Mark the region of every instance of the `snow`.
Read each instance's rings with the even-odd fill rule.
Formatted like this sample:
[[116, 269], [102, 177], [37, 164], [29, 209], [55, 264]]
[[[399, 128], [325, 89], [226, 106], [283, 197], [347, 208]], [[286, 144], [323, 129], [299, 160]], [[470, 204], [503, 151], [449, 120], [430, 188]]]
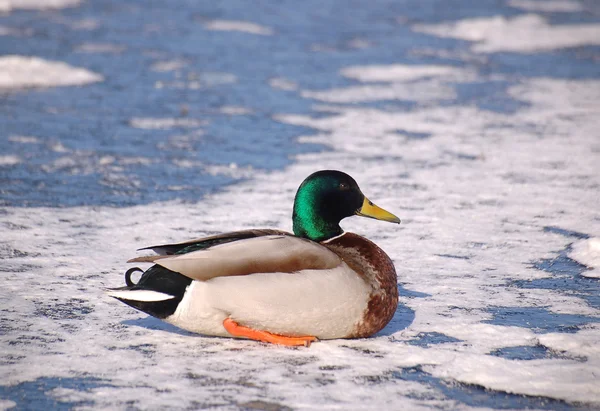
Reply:
[[16, 9], [31, 10], [44, 10], [59, 9], [78, 6], [81, 2], [81, 0], [0, 0], [0, 12], [9, 12]]
[[509, 0], [508, 5], [512, 7], [528, 11], [551, 12], [563, 12], [567, 13], [570, 12], [579, 12], [584, 10], [583, 6], [579, 1], [561, 0], [545, 0], [541, 1], [537, 0]]
[[356, 79], [365, 82], [400, 82], [424, 78], [464, 76], [465, 71], [451, 66], [429, 65], [408, 65], [394, 64], [396, 65], [378, 66], [379, 65], [349, 67], [341, 70], [341, 74], [347, 77]]
[[[4, 207], [0, 212], [2, 273], [0, 330], [2, 388], [49, 378], [99, 381], [87, 391], [60, 386], [50, 392], [58, 402], [90, 401], [92, 409], [115, 409], [130, 405], [142, 409], [214, 407], [224, 409], [289, 407], [293, 409], [478, 409], [442, 393], [431, 381], [437, 378], [450, 390], [458, 384], [469, 384], [491, 390], [561, 400], [591, 408], [600, 406], [597, 377], [600, 373], [600, 309], [581, 295], [558, 288], [519, 287], [554, 278], [555, 274], [535, 268], [535, 264], [570, 248], [568, 256], [593, 269], [581, 275], [597, 278], [600, 223], [598, 204], [598, 136], [600, 125], [600, 80], [526, 77], [510, 82], [505, 95], [523, 104], [513, 113], [490, 111], [457, 100], [457, 87], [488, 79], [471, 66], [393, 64], [347, 65], [339, 73], [357, 84], [315, 91], [283, 77], [270, 78], [270, 86], [309, 99], [310, 113], [273, 115], [280, 123], [308, 127], [314, 131], [298, 138], [298, 144], [322, 143], [328, 150], [297, 155], [286, 169], [265, 172], [242, 164], [206, 165], [183, 159], [173, 161], [182, 168], [200, 167], [207, 172], [244, 180], [191, 203], [172, 201], [117, 208], [106, 206], [52, 207]], [[345, 220], [342, 227], [372, 239], [393, 258], [399, 274], [401, 308], [391, 323], [373, 339], [321, 341], [306, 349], [290, 349], [247, 341], [206, 337], [183, 332], [108, 298], [103, 289], [123, 285], [127, 261], [139, 247], [233, 230], [260, 227], [291, 229], [291, 207], [297, 187], [309, 173], [330, 167], [351, 173], [369, 199], [403, 219], [399, 226], [356, 217]], [[420, 26], [420, 31], [474, 41], [473, 52], [540, 51], [575, 45], [598, 45], [597, 24], [551, 25], [539, 16], [526, 15], [512, 18], [496, 17]], [[4, 89], [75, 84], [101, 80], [99, 75], [56, 62], [18, 56], [0, 57], [0, 83]], [[153, 164], [159, 160], [143, 157], [96, 156], [55, 142], [51, 147], [57, 157], [42, 167], [48, 175], [60, 169], [74, 174], [97, 173], [106, 183], [117, 187], [153, 184], [121, 172], [122, 164]], [[130, 126], [147, 130], [197, 129], [209, 123], [204, 119], [142, 116], [130, 118]], [[562, 316], [577, 316], [584, 323], [571, 333], [524, 316], [527, 324], [497, 318], [501, 307], [541, 313], [562, 325]], [[544, 358], [510, 359], [497, 355], [498, 350], [524, 348], [547, 350]], [[384, 110], [364, 103], [393, 99], [420, 103], [411, 109]], [[232, 73], [199, 74], [202, 84], [229, 84], [238, 80]], [[213, 27], [271, 35], [267, 27], [220, 22]], [[53, 136], [9, 136], [12, 145], [36, 144]], [[249, 109], [241, 105], [221, 105], [220, 113], [245, 115]], [[158, 71], [179, 70], [179, 60], [164, 60], [152, 67]], [[27, 160], [3, 153], [0, 166], [12, 167]], [[549, 226], [590, 237], [575, 242]], [[169, 136], [164, 144], [185, 144], [190, 136]], [[426, 381], [406, 377], [412, 371], [425, 373]], [[442, 342], [427, 342], [427, 335], [442, 336]], [[13, 402], [0, 399], [0, 408], [9, 408]], [[566, 284], [576, 276], [563, 275]]]
[[269, 85], [274, 88], [279, 89], [286, 91], [294, 91], [298, 89], [298, 84], [292, 81], [285, 78], [273, 78], [269, 80]]
[[27, 144], [36, 144], [40, 143], [40, 139], [36, 137], [30, 136], [9, 136], [8, 140], [12, 142]]
[[160, 129], [183, 128], [195, 128], [200, 127], [206, 123], [203, 121], [191, 118], [133, 118], [129, 120], [129, 124], [133, 127], [143, 129]]
[[166, 72], [178, 70], [184, 67], [188, 64], [186, 61], [180, 60], [168, 60], [164, 61], [159, 61], [151, 65], [151, 70], [159, 72]]
[[273, 35], [273, 30], [268, 27], [263, 26], [255, 23], [243, 21], [223, 20], [213, 20], [205, 23], [204, 27], [209, 30], [220, 31], [234, 31], [252, 34], [267, 36]]
[[22, 159], [15, 155], [0, 155], [0, 166], [9, 166], [21, 163]]
[[96, 82], [103, 81], [103, 77], [86, 69], [74, 67], [62, 62], [56, 62], [34, 57], [12, 55], [0, 56], [0, 90], [11, 90], [35, 87], [49, 87], [66, 86], [83, 85]]
[[248, 115], [253, 114], [253, 110], [249, 108], [240, 106], [223, 106], [219, 108], [219, 112], [223, 114], [230, 115]]
[[[486, 323], [491, 318], [488, 307], [544, 307], [554, 313], [600, 316], [600, 312], [578, 297], [547, 289], [524, 290], [506, 285], [508, 281], [540, 279], [551, 275], [528, 266], [532, 258], [546, 258], [568, 245], [568, 238], [543, 230], [549, 225], [598, 235], [596, 196], [588, 187], [598, 182], [595, 157], [589, 154], [595, 138], [585, 130], [599, 126], [592, 99], [599, 86], [595, 81], [529, 80], [509, 91], [531, 105], [514, 115], [485, 112], [470, 106], [425, 107], [406, 113], [347, 106], [325, 107], [332, 116], [321, 118], [281, 114], [280, 121], [309, 126], [322, 132], [306, 139], [335, 147], [333, 151], [300, 155], [288, 169], [267, 174], [250, 171], [248, 181], [229, 187], [194, 204], [171, 202], [115, 209], [106, 207], [42, 208], [9, 208], [0, 218], [0, 223], [8, 227], [0, 249], [7, 253], [4, 298], [29, 345], [9, 345], [10, 334], [1, 336], [7, 355], [26, 355], [30, 362], [44, 361], [45, 367], [23, 367], [17, 373], [0, 370], [2, 380], [14, 384], [48, 375], [66, 378], [81, 373], [111, 376], [111, 385], [78, 394], [105, 408], [134, 398], [141, 407], [185, 407], [187, 397], [177, 394], [193, 388], [195, 398], [210, 398], [213, 404], [225, 404], [231, 394], [241, 403], [254, 400], [259, 393], [299, 409], [309, 409], [316, 403], [368, 409], [370, 405], [418, 408], [440, 405], [456, 408], [425, 384], [385, 376], [401, 368], [420, 366], [435, 377], [518, 394], [600, 404], [594, 375], [600, 372], [600, 355], [590, 344], [597, 336], [586, 329], [574, 334], [538, 334], [528, 328]], [[320, 342], [303, 351], [227, 339], [210, 338], [174, 332], [171, 328], [106, 297], [101, 289], [122, 284], [126, 261], [139, 246], [231, 230], [265, 226], [291, 229], [290, 209], [295, 189], [305, 176], [319, 168], [340, 168], [352, 173], [370, 199], [404, 219], [400, 227], [357, 217], [344, 222], [344, 227], [373, 239], [395, 260], [403, 289], [425, 294], [417, 298], [401, 291], [401, 304], [415, 311], [414, 321], [399, 316], [378, 336], [368, 340]], [[489, 355], [494, 349], [540, 345], [562, 350], [565, 359], [513, 360]], [[451, 337], [457, 341], [420, 347], [408, 343], [423, 333], [434, 332]], [[399, 146], [396, 129], [431, 133], [430, 140], [410, 140]], [[68, 304], [74, 311], [91, 310], [89, 315], [61, 317], [61, 305]], [[139, 386], [140, 374], [151, 366], [154, 378]], [[224, 390], [194, 380], [226, 381]], [[579, 125], [565, 138], [568, 119], [576, 118]], [[530, 124], [535, 119], [548, 127], [542, 136]], [[355, 385], [370, 378], [379, 378], [377, 385]], [[70, 398], [72, 392], [55, 391], [57, 398]], [[334, 390], [317, 382], [332, 379]], [[588, 362], [567, 358], [586, 355]], [[156, 397], [155, 389], [171, 390]], [[564, 118], [551, 115], [560, 108]], [[382, 139], [371, 145], [373, 135]], [[40, 310], [48, 315], [32, 316]], [[561, 167], [547, 167], [560, 161]], [[378, 355], [364, 355], [363, 349]]]
[[126, 49], [126, 47], [120, 45], [108, 43], [85, 43], [76, 47], [75, 51], [83, 53], [101, 53], [118, 54], [124, 52]]
[[550, 51], [563, 48], [576, 47], [586, 45], [600, 45], [600, 24], [594, 23], [571, 25], [550, 25], [545, 18], [535, 14], [527, 14], [509, 18], [502, 16], [471, 18], [449, 23], [433, 24], [417, 24], [412, 28], [416, 31], [443, 37], [450, 37], [475, 42], [472, 46], [473, 51], [479, 53], [510, 52], [525, 53], [544, 51]]
[[591, 278], [600, 278], [600, 238], [595, 237], [588, 239], [580, 240], [572, 245], [572, 250], [569, 254], [569, 257], [590, 268], [590, 271], [585, 271], [580, 275]]

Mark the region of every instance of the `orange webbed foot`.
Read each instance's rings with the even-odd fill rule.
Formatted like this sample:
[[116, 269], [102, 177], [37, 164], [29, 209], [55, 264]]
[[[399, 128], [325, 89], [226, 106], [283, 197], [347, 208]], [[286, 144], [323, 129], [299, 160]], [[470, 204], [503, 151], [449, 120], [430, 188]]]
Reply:
[[264, 342], [288, 346], [304, 346], [309, 347], [311, 343], [317, 341], [317, 338], [313, 336], [289, 337], [271, 333], [266, 331], [256, 330], [240, 325], [231, 319], [229, 317], [223, 321], [223, 325], [227, 332], [236, 337], [243, 337], [254, 340]]

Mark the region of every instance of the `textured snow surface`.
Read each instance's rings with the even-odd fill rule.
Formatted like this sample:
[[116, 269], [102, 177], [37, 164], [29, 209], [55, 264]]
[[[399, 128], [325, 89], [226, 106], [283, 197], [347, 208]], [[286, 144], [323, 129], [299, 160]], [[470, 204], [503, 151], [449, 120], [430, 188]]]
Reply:
[[252, 34], [261, 35], [272, 35], [273, 31], [269, 28], [254, 23], [242, 21], [216, 20], [211, 20], [213, 21], [206, 22], [204, 26], [209, 30], [222, 31], [235, 31]]
[[[259, 175], [194, 204], [159, 203], [129, 208], [8, 208], [0, 217], [5, 232], [1, 247], [4, 274], [2, 327], [9, 331], [0, 337], [10, 365], [0, 368], [0, 379], [12, 385], [44, 377], [111, 376], [106, 384], [77, 394], [105, 408], [132, 399], [141, 407], [185, 406], [200, 398], [203, 405], [225, 405], [233, 395], [239, 404], [261, 395], [295, 408], [306, 408], [318, 403], [369, 409], [374, 401], [381, 407], [457, 406], [427, 385], [393, 376], [401, 368], [418, 367], [436, 377], [513, 393], [600, 404], [597, 375], [600, 371], [600, 354], [597, 349], [598, 331], [592, 323], [600, 319], [600, 311], [576, 296], [549, 289], [523, 289], [509, 285], [511, 281], [540, 279], [551, 275], [531, 267], [531, 261], [548, 257], [567, 246], [569, 238], [543, 230], [547, 225], [599, 235], [597, 193], [589, 188], [598, 183], [597, 158], [589, 153], [598, 140], [586, 130], [599, 128], [597, 110], [590, 106], [600, 88], [598, 82], [550, 80], [532, 80], [509, 91], [531, 105], [514, 115], [488, 113], [472, 107], [422, 108], [409, 113], [387, 113], [373, 109], [326, 107], [329, 117], [281, 116], [281, 120], [322, 130], [317, 136], [304, 137], [336, 147], [331, 152], [299, 156], [298, 162], [284, 171]], [[366, 194], [381, 206], [398, 214], [404, 221], [399, 227], [364, 219], [348, 219], [343, 226], [377, 241], [395, 261], [400, 277], [402, 310], [380, 335], [368, 340], [323, 342], [306, 349], [290, 349], [228, 339], [208, 338], [180, 332], [106, 297], [101, 288], [122, 284], [126, 261], [138, 246], [257, 226], [290, 229], [290, 209], [296, 187], [307, 174], [319, 168], [351, 169]], [[592, 322], [573, 334], [540, 334], [531, 328], [493, 323], [490, 306], [535, 308], [543, 307], [551, 313], [588, 316]], [[496, 350], [526, 346], [560, 351], [562, 358], [515, 360], [489, 355]], [[398, 145], [395, 130], [431, 133], [434, 144], [422, 139]], [[448, 342], [421, 346], [410, 343], [431, 332], [446, 336]], [[569, 130], [565, 120], [577, 116], [579, 127]], [[22, 358], [44, 367], [18, 366]], [[67, 399], [74, 393], [57, 391], [55, 397]], [[543, 137], [532, 124], [546, 125]], [[358, 384], [376, 378], [379, 384]], [[553, 115], [559, 109], [565, 118]], [[382, 137], [373, 145], [374, 135]]]
[[5, 89], [16, 89], [36, 87], [51, 87], [64, 86], [83, 85], [104, 80], [102, 76], [85, 69], [73, 67], [65, 63], [50, 61], [36, 57], [32, 57], [12, 55], [0, 57], [0, 90]]
[[415, 25], [414, 30], [443, 37], [449, 37], [476, 42], [471, 48], [477, 52], [490, 53], [503, 51], [524, 53], [528, 52], [545, 51], [587, 45], [600, 45], [600, 24], [596, 23], [573, 25], [550, 25], [545, 18], [535, 14], [528, 14], [510, 18], [500, 16], [466, 19], [455, 22], [429, 25]]
[[561, 0], [509, 0], [508, 3], [509, 6], [529, 11], [552, 12], [576, 12], [584, 10], [583, 6], [579, 1]]
[[12, 155], [3, 155], [1, 156], [0, 157], [0, 166], [8, 166], [17, 164], [21, 162], [21, 160], [18, 156]]
[[600, 278], [600, 238], [596, 237], [594, 238], [586, 239], [577, 242], [572, 245], [572, 251], [568, 254], [571, 258], [588, 267], [591, 271], [584, 271], [581, 275], [592, 278]]
[[[590, 409], [600, 408], [600, 310], [596, 279], [598, 270], [600, 159], [600, 79], [568, 79], [489, 73], [479, 65], [483, 54], [499, 51], [534, 52], [573, 46], [598, 44], [597, 24], [551, 25], [538, 15], [465, 19], [459, 22], [422, 25], [416, 29], [435, 35], [476, 41], [465, 61], [415, 64], [396, 63], [348, 64], [339, 68], [339, 82], [329, 88], [306, 87], [281, 73], [264, 78], [267, 86], [306, 100], [309, 109], [271, 114], [280, 124], [302, 126], [298, 144], [319, 143], [328, 150], [295, 155], [289, 167], [267, 171], [236, 163], [210, 164], [184, 158], [170, 159], [182, 170], [198, 170], [242, 180], [193, 202], [167, 201], [134, 206], [4, 207], [0, 210], [0, 410], [16, 405], [20, 392], [39, 392], [59, 405], [84, 409], [332, 409], [480, 410], [471, 399], [507, 396], [507, 403], [490, 401], [499, 408]], [[352, 217], [341, 225], [378, 243], [393, 259], [399, 275], [400, 306], [392, 322], [373, 339], [321, 341], [308, 348], [291, 349], [241, 340], [204, 337], [184, 332], [134, 310], [105, 295], [104, 288], [124, 285], [123, 275], [137, 248], [234, 230], [259, 227], [291, 229], [291, 208], [296, 188], [309, 173], [331, 167], [349, 172], [372, 201], [402, 218], [402, 225]], [[153, 183], [124, 172], [128, 163], [159, 167], [164, 160], [130, 150], [127, 155], [92, 155], [93, 147], [76, 150], [33, 132], [7, 137], [15, 145], [30, 147], [48, 145], [55, 156], [41, 168], [48, 176], [65, 169], [72, 175], [96, 175], [117, 190]], [[210, 134], [211, 123], [196, 112], [185, 117], [143, 111], [122, 118], [132, 129], [176, 131], [162, 142], [187, 148], [190, 140]], [[71, 79], [98, 81], [96, 74], [53, 74], [68, 65], [9, 55], [0, 59], [14, 74], [2, 87], [58, 86]], [[500, 93], [515, 103], [514, 111], [486, 110], [459, 97], [462, 88], [493, 81], [507, 85]], [[212, 20], [202, 23], [211, 30], [238, 31], [271, 39], [281, 30], [233, 20]], [[186, 87], [187, 82], [229, 86], [245, 79], [217, 71], [163, 87]], [[149, 69], [167, 74], [189, 64], [182, 56], [162, 58]], [[236, 118], [254, 113], [242, 102], [214, 109]], [[33, 159], [1, 153], [0, 171]], [[25, 76], [32, 64], [52, 64], [44, 75]], [[411, 102], [409, 108], [385, 105], [390, 99]], [[183, 183], [168, 190], [189, 191]], [[585, 280], [586, 290], [572, 285]]]
[[41, 10], [60, 9], [70, 7], [74, 7], [80, 4], [82, 0], [0, 0], [0, 12], [9, 12], [16, 9], [33, 10]]

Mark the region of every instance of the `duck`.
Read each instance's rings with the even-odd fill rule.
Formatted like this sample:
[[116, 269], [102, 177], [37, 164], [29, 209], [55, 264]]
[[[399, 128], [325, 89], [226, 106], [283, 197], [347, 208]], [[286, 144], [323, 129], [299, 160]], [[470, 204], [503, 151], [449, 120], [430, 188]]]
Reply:
[[[392, 320], [398, 304], [397, 276], [394, 264], [388, 255], [373, 242], [357, 234], [346, 232], [340, 227], [340, 221], [346, 217], [359, 216], [400, 224], [400, 218], [374, 204], [363, 194], [355, 180], [346, 173], [335, 170], [322, 170], [309, 175], [300, 185], [295, 196], [292, 216], [294, 233], [273, 229], [252, 229], [221, 234], [170, 244], [151, 246], [139, 250], [154, 250], [155, 255], [133, 258], [127, 263], [152, 263], [146, 271], [136, 266], [125, 272], [125, 286], [108, 290], [108, 295], [138, 310], [185, 330], [209, 336], [242, 338], [287, 346], [308, 346], [318, 340], [361, 338], [369, 337], [383, 329]], [[131, 277], [137, 272], [143, 273], [136, 283]]]

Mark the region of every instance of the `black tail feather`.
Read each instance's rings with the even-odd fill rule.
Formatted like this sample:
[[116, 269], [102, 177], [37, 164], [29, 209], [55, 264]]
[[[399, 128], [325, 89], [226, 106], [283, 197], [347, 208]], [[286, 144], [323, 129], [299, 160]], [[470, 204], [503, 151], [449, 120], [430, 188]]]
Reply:
[[[131, 299], [121, 296], [112, 296], [130, 306], [158, 318], [163, 319], [173, 314], [176, 310], [192, 280], [187, 277], [158, 265], [154, 265], [144, 272], [140, 268], [136, 267], [129, 269], [125, 274], [125, 278], [126, 286], [110, 290], [112, 291], [133, 291], [142, 290], [153, 291], [173, 296], [173, 298], [157, 301], [145, 301], [135, 299], [135, 293], [131, 293]], [[139, 281], [135, 284], [131, 278], [132, 274], [139, 271], [143, 273]]]

